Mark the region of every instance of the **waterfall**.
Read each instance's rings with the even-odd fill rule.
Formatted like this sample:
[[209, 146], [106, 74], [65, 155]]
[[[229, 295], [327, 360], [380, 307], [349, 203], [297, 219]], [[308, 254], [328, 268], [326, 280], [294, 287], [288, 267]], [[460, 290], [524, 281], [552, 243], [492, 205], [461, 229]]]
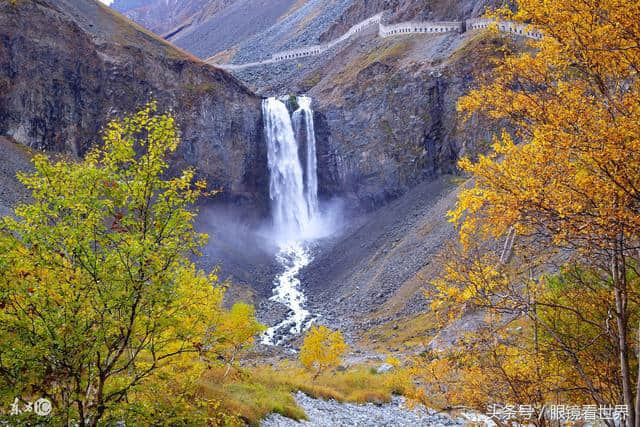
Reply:
[[[313, 214], [317, 213], [317, 180], [314, 166], [313, 172], [315, 187], [312, 195], [309, 186], [305, 184], [303, 169], [299, 155], [299, 144], [295, 137], [291, 118], [285, 103], [275, 98], [269, 98], [263, 101], [263, 112], [268, 149], [268, 165], [270, 173], [270, 193], [272, 212], [275, 230], [282, 237], [298, 236], [309, 228]], [[312, 162], [315, 164], [315, 136], [312, 144], [308, 142], [307, 146], [313, 145], [314, 158]], [[315, 201], [313, 207], [308, 203], [310, 199]], [[305, 176], [310, 177], [308, 168]], [[313, 133], [312, 127], [307, 133]]]
[[[304, 177], [305, 179], [305, 193], [307, 205], [310, 213], [311, 218], [317, 217], [318, 213], [318, 199], [317, 195], [318, 189], [316, 144], [313, 114], [311, 107], [311, 97], [302, 96], [297, 99], [299, 107], [293, 114], [293, 124], [297, 141], [304, 141], [306, 148], [306, 165]], [[301, 134], [303, 129], [305, 130], [304, 135]]]
[[[300, 334], [309, 322], [310, 313], [305, 309], [305, 297], [300, 288], [301, 284], [297, 274], [312, 261], [309, 241], [313, 233], [313, 225], [319, 214], [316, 147], [311, 99], [307, 97], [299, 97], [297, 101], [299, 106], [291, 117], [284, 102], [273, 97], [263, 100], [263, 114], [268, 155], [268, 166], [270, 174], [269, 188], [274, 230], [279, 246], [279, 251], [275, 258], [283, 268], [283, 272], [274, 279], [274, 290], [271, 300], [282, 303], [290, 309], [290, 315], [280, 323], [268, 329], [262, 337], [263, 344], [280, 344], [288, 334]], [[305, 159], [301, 162], [301, 154]]]

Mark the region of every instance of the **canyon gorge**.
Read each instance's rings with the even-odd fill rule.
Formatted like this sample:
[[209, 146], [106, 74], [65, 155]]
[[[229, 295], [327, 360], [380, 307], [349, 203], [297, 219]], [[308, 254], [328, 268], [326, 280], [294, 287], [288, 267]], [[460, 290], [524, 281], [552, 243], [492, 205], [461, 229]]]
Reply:
[[[183, 141], [171, 164], [177, 170], [190, 164], [220, 192], [204, 209], [231, 211], [238, 228], [250, 233], [270, 216], [268, 132], [264, 130], [263, 95], [308, 94], [316, 106], [292, 121], [314, 122], [317, 180], [312, 183], [320, 199], [340, 206], [346, 233], [355, 233], [356, 244], [340, 258], [328, 261], [338, 273], [326, 283], [319, 282], [322, 261], [303, 270], [308, 289], [340, 289], [334, 296], [340, 300], [353, 293], [380, 309], [391, 302], [403, 287], [411, 286], [425, 259], [397, 260], [396, 248], [388, 248], [389, 238], [415, 219], [404, 212], [387, 219], [388, 203], [430, 204], [446, 196], [458, 156], [483, 151], [477, 142], [487, 138], [493, 130], [478, 118], [463, 122], [455, 110], [456, 99], [474, 85], [474, 74], [489, 70], [503, 43], [523, 43], [480, 32], [402, 35], [384, 39], [377, 38], [377, 28], [364, 30], [324, 54], [230, 73], [205, 64], [143, 29], [137, 28], [96, 1], [38, 0], [15, 7], [3, 3], [2, 30], [6, 41], [2, 45], [0, 133], [6, 138], [27, 147], [82, 156], [108, 118], [134, 109], [142, 100], [157, 99], [161, 108], [175, 110]], [[272, 47], [340, 37], [339, 28], [357, 24], [363, 16], [386, 10], [390, 20], [436, 18], [440, 20], [473, 18], [483, 11], [483, 4], [460, 4], [460, 9], [415, 13], [412, 5], [367, 4], [366, 9], [343, 0], [341, 7], [328, 9], [317, 1], [290, 9], [259, 36], [238, 35], [233, 43], [241, 47], [235, 55], [244, 59], [270, 39]], [[259, 302], [270, 297], [275, 266], [270, 243], [244, 252], [222, 226], [211, 225], [231, 251], [212, 246], [204, 263], [217, 259], [224, 271]], [[451, 229], [443, 222], [437, 229], [442, 236], [427, 244], [426, 253], [436, 253]], [[241, 14], [241, 1], [226, 7], [222, 2], [207, 23], [220, 19], [219, 14]], [[392, 308], [408, 314], [412, 310], [401, 305], [419, 299], [419, 285]], [[362, 281], [357, 266], [371, 261], [380, 273]], [[382, 228], [362, 237], [358, 233], [378, 222]], [[276, 13], [275, 7], [291, 7], [275, 2], [260, 13]], [[325, 243], [345, 250], [344, 241], [328, 239]], [[207, 47], [207, 39], [198, 36], [201, 48], [220, 49], [216, 44]], [[45, 75], [34, 59], [52, 65]], [[190, 23], [194, 35], [209, 25]], [[45, 22], [52, 23], [40, 37], [34, 37]], [[340, 20], [329, 20], [340, 9], [346, 14]], [[224, 57], [225, 53], [211, 50], [203, 55]], [[312, 21], [304, 27], [295, 27], [307, 17]], [[128, 7], [122, 0], [114, 5], [118, 10]], [[344, 321], [350, 318], [351, 309], [345, 310]], [[309, 162], [314, 153], [306, 153]]]

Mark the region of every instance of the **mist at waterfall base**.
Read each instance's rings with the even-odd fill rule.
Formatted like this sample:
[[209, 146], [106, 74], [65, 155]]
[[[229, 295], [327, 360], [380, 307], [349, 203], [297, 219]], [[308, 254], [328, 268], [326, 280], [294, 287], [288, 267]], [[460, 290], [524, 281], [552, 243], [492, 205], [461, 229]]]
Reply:
[[336, 230], [339, 208], [335, 205], [321, 206], [318, 197], [317, 158], [315, 132], [310, 97], [300, 96], [295, 99], [295, 111], [290, 114], [286, 98], [268, 98], [263, 101], [263, 118], [265, 126], [265, 138], [268, 146], [269, 190], [271, 204], [272, 222], [265, 232], [271, 235], [278, 248], [276, 260], [284, 270], [275, 277], [272, 300], [283, 304], [289, 309], [287, 318], [267, 330], [262, 337], [262, 342], [269, 345], [280, 344], [290, 336], [302, 333], [314, 319], [312, 315], [305, 307], [306, 300], [298, 274], [313, 260], [314, 241], [330, 235]]

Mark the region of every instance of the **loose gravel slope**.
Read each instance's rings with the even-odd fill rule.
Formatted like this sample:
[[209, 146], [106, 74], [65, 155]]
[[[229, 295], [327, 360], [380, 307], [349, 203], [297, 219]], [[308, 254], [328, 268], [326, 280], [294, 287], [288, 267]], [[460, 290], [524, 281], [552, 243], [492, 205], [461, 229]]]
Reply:
[[439, 414], [420, 406], [410, 411], [405, 405], [402, 397], [394, 397], [391, 403], [379, 405], [370, 403], [360, 404], [340, 403], [332, 400], [328, 401], [312, 398], [299, 392], [295, 395], [296, 403], [306, 411], [310, 421], [298, 422], [273, 413], [262, 423], [262, 427], [293, 427], [297, 426], [322, 427], [373, 427], [378, 426], [382, 427], [429, 426], [461, 426], [465, 423], [460, 420], [454, 420], [443, 414]]

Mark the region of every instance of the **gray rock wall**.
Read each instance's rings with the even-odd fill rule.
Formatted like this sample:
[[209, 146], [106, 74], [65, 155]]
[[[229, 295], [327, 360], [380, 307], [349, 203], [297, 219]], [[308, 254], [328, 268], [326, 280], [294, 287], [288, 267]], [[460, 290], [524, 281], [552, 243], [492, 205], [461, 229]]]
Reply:
[[455, 107], [458, 88], [456, 83], [447, 78], [433, 76], [414, 78], [411, 70], [396, 71], [387, 82], [381, 81], [393, 71], [387, 66], [379, 61], [362, 70], [358, 75], [359, 85], [351, 87], [343, 104], [323, 103], [318, 114], [319, 185], [325, 195], [344, 194], [355, 199], [354, 203], [366, 210], [373, 209], [402, 194], [418, 183], [444, 173], [453, 173], [460, 148], [456, 139], [452, 137], [457, 125]]
[[93, 144], [99, 143], [101, 130], [109, 119], [134, 111], [152, 99], [157, 99], [161, 109], [173, 109], [182, 132], [182, 143], [173, 161], [176, 170], [191, 165], [215, 187], [224, 189], [221, 197], [248, 203], [262, 210], [266, 209], [267, 191], [267, 171], [260, 106], [261, 100], [226, 72], [204, 64], [143, 32], [132, 27], [128, 22], [92, 0], [35, 0], [13, 4], [0, 1], [0, 134], [29, 147], [50, 151], [65, 152], [81, 155]]
[[492, 59], [498, 59], [498, 48], [503, 41], [490, 35], [466, 33], [463, 37], [453, 34], [436, 36], [420, 35], [381, 40], [377, 39], [361, 40], [355, 52], [343, 51], [318, 70], [309, 73], [300, 81], [316, 83], [308, 91], [315, 99], [320, 191], [325, 196], [343, 194], [355, 209], [371, 210], [405, 193], [419, 183], [444, 174], [457, 173], [457, 161], [461, 155], [483, 152], [487, 147], [482, 144], [490, 139], [495, 127], [474, 118], [466, 122], [456, 108], [458, 99], [475, 85], [475, 75], [491, 70]]

